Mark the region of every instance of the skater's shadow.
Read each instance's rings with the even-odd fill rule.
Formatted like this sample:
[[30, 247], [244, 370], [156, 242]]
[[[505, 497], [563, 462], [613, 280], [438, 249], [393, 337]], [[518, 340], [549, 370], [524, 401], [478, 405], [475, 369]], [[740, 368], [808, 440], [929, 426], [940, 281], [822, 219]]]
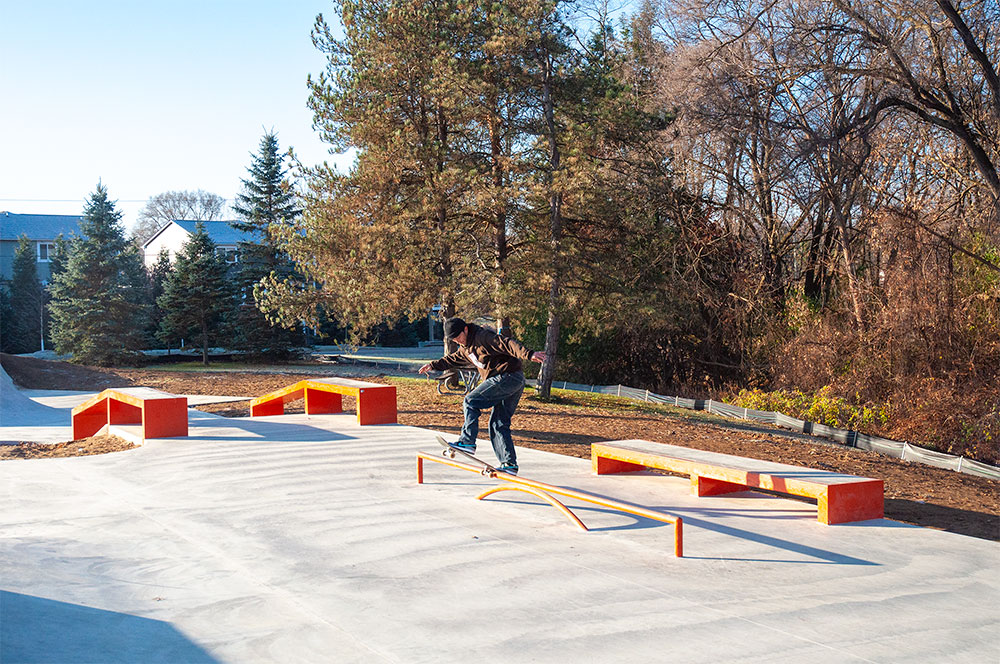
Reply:
[[[753, 512], [736, 508], [688, 508], [684, 509], [651, 507], [650, 509], [682, 517], [685, 528], [685, 540], [691, 542], [689, 534], [691, 527], [703, 529], [762, 544], [801, 556], [793, 559], [783, 559], [767, 558], [763, 559], [720, 556], [684, 556], [693, 559], [733, 560], [803, 564], [877, 565], [877, 563], [740, 528], [723, 524], [716, 520], [700, 518], [691, 515], [696, 514], [715, 516], [749, 516], [754, 518], [794, 520], [815, 519], [815, 513], [791, 509], [761, 510], [755, 507]], [[604, 507], [574, 504], [568, 507], [586, 524], [585, 514], [610, 516], [628, 522], [598, 527], [588, 527], [591, 533], [632, 531], [656, 528], [673, 528], [670, 524]], [[527, 495], [489, 499], [514, 504], [548, 506], [544, 501]], [[685, 547], [689, 549], [698, 546], [692, 543]]]

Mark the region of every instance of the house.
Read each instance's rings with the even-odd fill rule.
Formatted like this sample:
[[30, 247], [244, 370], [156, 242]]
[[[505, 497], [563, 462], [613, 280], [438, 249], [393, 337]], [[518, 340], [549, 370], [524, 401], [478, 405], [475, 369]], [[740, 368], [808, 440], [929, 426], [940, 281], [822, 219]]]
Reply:
[[143, 246], [143, 256], [145, 265], [149, 268], [156, 262], [161, 251], [167, 248], [171, 261], [175, 261], [177, 255], [195, 232], [197, 223], [202, 223], [207, 233], [216, 246], [217, 252], [225, 256], [227, 264], [239, 262], [238, 246], [240, 242], [253, 242], [251, 234], [239, 230], [231, 226], [229, 221], [213, 221], [173, 220], [159, 229]]
[[49, 263], [54, 252], [56, 239], [60, 234], [67, 240], [74, 235], [78, 237], [82, 216], [62, 215], [18, 214], [4, 211], [0, 213], [0, 278], [8, 280], [12, 277], [14, 255], [18, 246], [20, 237], [24, 235], [34, 244], [37, 263], [38, 278], [43, 284], [47, 283], [50, 277]]

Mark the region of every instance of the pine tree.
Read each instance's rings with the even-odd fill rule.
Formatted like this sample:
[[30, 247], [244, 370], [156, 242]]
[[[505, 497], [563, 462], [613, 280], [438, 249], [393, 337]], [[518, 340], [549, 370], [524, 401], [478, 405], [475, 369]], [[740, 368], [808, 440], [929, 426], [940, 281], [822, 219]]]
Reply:
[[[297, 283], [268, 280], [265, 307], [275, 315], [307, 318], [324, 312], [352, 330], [355, 339], [384, 322], [423, 318], [431, 307], [440, 302], [445, 317], [479, 302], [487, 313], [490, 289], [482, 287], [480, 268], [491, 243], [478, 219], [497, 219], [490, 211], [477, 215], [474, 206], [478, 197], [469, 183], [480, 174], [492, 174], [492, 165], [481, 157], [490, 152], [488, 131], [475, 123], [479, 116], [477, 80], [468, 63], [480, 59], [481, 44], [470, 38], [480, 5], [449, 0], [438, 3], [398, 0], [382, 3], [346, 0], [337, 3], [345, 29], [344, 37], [335, 36], [323, 19], [318, 20], [313, 41], [330, 57], [327, 71], [311, 82], [310, 105], [323, 138], [339, 150], [356, 149], [357, 161], [346, 176], [323, 166], [308, 173], [307, 213], [300, 233], [290, 234], [283, 246], [298, 262], [307, 279]], [[484, 187], [483, 197], [495, 195], [492, 186]]]
[[203, 225], [199, 222], [194, 233], [178, 256], [176, 264], [166, 277], [163, 286], [163, 294], [157, 298], [157, 304], [164, 314], [160, 327], [160, 338], [174, 338], [194, 335], [200, 340], [203, 364], [208, 365], [208, 351], [211, 341], [217, 341], [226, 315], [233, 309], [233, 289], [228, 277], [228, 267], [223, 258], [216, 253], [215, 245], [205, 231]]
[[165, 313], [158, 303], [159, 298], [164, 294], [166, 282], [173, 272], [173, 266], [170, 259], [169, 250], [164, 246], [157, 257], [157, 261], [147, 270], [148, 300], [152, 306], [148, 329], [149, 335], [167, 344], [169, 354], [169, 343], [175, 339], [169, 334], [165, 335], [161, 333], [161, 326]]
[[29, 353], [39, 350], [41, 346], [41, 326], [43, 299], [42, 287], [37, 275], [37, 261], [35, 244], [22, 234], [14, 255], [10, 289], [11, 323], [9, 347], [13, 353]]
[[[613, 349], [614, 365], [666, 366], [664, 346], [676, 348], [679, 342], [663, 343], [663, 339], [693, 338], [682, 326], [697, 315], [697, 303], [705, 294], [669, 285], [673, 274], [690, 272], [726, 253], [726, 245], [705, 228], [701, 239], [678, 237], [679, 225], [700, 226], [698, 201], [675, 184], [664, 129], [673, 121], [670, 114], [648, 104], [649, 68], [657, 59], [649, 33], [651, 18], [647, 14], [637, 16], [620, 41], [608, 22], [598, 23], [581, 51], [551, 48], [560, 61], [547, 78], [543, 66], [536, 75], [541, 90], [548, 80], [550, 121], [536, 148], [549, 156], [545, 187], [540, 189], [550, 200], [536, 203], [537, 210], [559, 211], [559, 225], [550, 222], [551, 251], [536, 253], [540, 271], [550, 277], [553, 288], [546, 306], [548, 313], [546, 351], [548, 358], [589, 377], [609, 375], [604, 359]], [[539, 395], [546, 395], [555, 372], [548, 361], [539, 377]], [[710, 283], [728, 273], [722, 260], [711, 274], [697, 276], [700, 283]], [[699, 263], [692, 264], [685, 253], [702, 255]], [[606, 373], [590, 372], [599, 365]]]
[[0, 352], [8, 353], [13, 351], [10, 347], [12, 324], [13, 317], [10, 302], [9, 281], [5, 279], [0, 279]]
[[105, 366], [121, 364], [134, 359], [144, 344], [147, 308], [144, 270], [141, 257], [134, 244], [127, 240], [120, 221], [121, 217], [103, 184], [99, 184], [85, 207], [81, 228], [81, 237], [73, 241], [64, 270], [54, 278], [51, 289], [53, 299], [51, 305], [54, 344], [58, 353], [72, 355], [75, 362]]
[[54, 251], [49, 256], [50, 263], [49, 264], [50, 284], [60, 274], [65, 270], [66, 264], [70, 253], [71, 243], [60, 233], [56, 238], [54, 243], [55, 245]]
[[473, 202], [466, 213], [472, 223], [465, 222], [466, 232], [476, 235], [476, 256], [482, 269], [472, 271], [464, 288], [463, 306], [484, 312], [493, 311], [500, 327], [509, 330], [522, 288], [511, 283], [510, 276], [520, 272], [524, 265], [524, 250], [529, 246], [527, 229], [530, 212], [526, 204], [532, 189], [531, 173], [537, 168], [537, 161], [526, 148], [526, 133], [533, 124], [536, 101], [532, 99], [529, 73], [534, 65], [538, 22], [551, 12], [555, 4], [547, 0], [520, 0], [507, 3], [485, 1], [459, 4], [466, 18], [458, 27], [468, 31], [458, 39], [462, 66], [457, 77], [461, 84], [468, 121], [454, 143], [458, 161], [466, 167], [469, 190], [466, 198]]
[[247, 169], [251, 177], [242, 180], [243, 190], [237, 197], [233, 210], [240, 216], [241, 220], [233, 223], [234, 227], [255, 235], [255, 239], [264, 239], [270, 234], [272, 225], [290, 225], [302, 212], [297, 203], [296, 196], [288, 179], [283, 156], [280, 152], [277, 134], [267, 131], [261, 139], [258, 154], [253, 155], [251, 166]]
[[49, 259], [49, 282], [45, 286], [43, 295], [45, 315], [43, 319], [45, 341], [48, 347], [52, 347], [52, 312], [51, 308], [52, 296], [52, 286], [58, 275], [65, 271], [70, 249], [70, 242], [60, 233], [55, 239], [54, 251], [50, 252]]
[[235, 279], [241, 300], [234, 317], [231, 342], [234, 348], [245, 352], [251, 357], [287, 358], [301, 342], [301, 337], [295, 328], [295, 321], [287, 328], [265, 316], [258, 306], [257, 295], [261, 293], [260, 282], [267, 278], [287, 279], [294, 275], [294, 266], [286, 254], [278, 249], [278, 238], [287, 235], [302, 211], [298, 206], [296, 196], [289, 180], [276, 135], [268, 131], [261, 139], [259, 153], [253, 156], [252, 165], [247, 169], [250, 177], [242, 180], [243, 190], [237, 197], [233, 209], [241, 218], [233, 226], [250, 234], [254, 241], [239, 244], [239, 260], [235, 272]]

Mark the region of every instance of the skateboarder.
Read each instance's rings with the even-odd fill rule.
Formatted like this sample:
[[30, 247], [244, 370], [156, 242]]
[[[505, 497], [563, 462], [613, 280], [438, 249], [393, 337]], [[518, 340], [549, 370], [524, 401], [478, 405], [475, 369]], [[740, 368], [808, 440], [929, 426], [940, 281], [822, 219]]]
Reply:
[[490, 439], [500, 465], [499, 470], [513, 474], [518, 472], [515, 450], [510, 431], [511, 420], [524, 388], [523, 361], [545, 362], [545, 352], [530, 350], [517, 341], [453, 316], [444, 323], [445, 338], [453, 340], [460, 346], [457, 351], [420, 367], [419, 372], [425, 374], [432, 370], [439, 371], [456, 368], [471, 363], [477, 367], [482, 383], [464, 397], [464, 424], [459, 439], [450, 445], [471, 454], [475, 453], [479, 426], [478, 421], [481, 411], [492, 408], [489, 424]]

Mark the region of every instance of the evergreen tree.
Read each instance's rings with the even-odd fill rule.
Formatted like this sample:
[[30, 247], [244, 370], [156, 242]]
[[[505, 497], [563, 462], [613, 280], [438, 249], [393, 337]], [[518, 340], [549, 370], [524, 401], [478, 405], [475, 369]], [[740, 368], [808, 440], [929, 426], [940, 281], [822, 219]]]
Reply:
[[165, 285], [173, 270], [168, 249], [164, 246], [158, 255], [157, 260], [147, 271], [147, 279], [149, 292], [148, 299], [152, 306], [148, 329], [149, 335], [167, 344], [169, 349], [169, 343], [174, 339], [170, 334], [164, 335], [161, 331], [161, 326], [165, 313], [159, 304], [159, 298], [165, 293]]
[[163, 283], [163, 293], [157, 298], [157, 304], [163, 313], [160, 329], [160, 338], [174, 338], [192, 335], [199, 338], [202, 350], [202, 363], [207, 366], [210, 341], [217, 340], [225, 317], [232, 309], [233, 290], [228, 277], [228, 267], [223, 258], [216, 253], [215, 245], [205, 231], [203, 225], [198, 223], [196, 230], [179, 255], [175, 266], [167, 275]]
[[12, 351], [10, 347], [11, 338], [12, 322], [13, 317], [10, 302], [9, 281], [5, 279], [0, 279], [0, 352], [8, 353]]
[[496, 34], [486, 83], [484, 45], [501, 20], [485, 21], [482, 3], [395, 1], [383, 3], [343, 0], [336, 3], [346, 32], [336, 37], [322, 19], [317, 20], [314, 41], [329, 57], [327, 71], [311, 82], [310, 105], [323, 138], [339, 150], [356, 149], [357, 161], [346, 176], [323, 166], [308, 173], [307, 213], [300, 233], [291, 234], [283, 246], [296, 260], [307, 278], [299, 284], [269, 280], [266, 307], [277, 315], [308, 317], [323, 311], [351, 329], [356, 339], [367, 330], [405, 315], [412, 320], [423, 318], [430, 307], [440, 302], [445, 318], [474, 305], [488, 314], [495, 291], [483, 264], [497, 266], [492, 248], [506, 242], [509, 201], [516, 198], [506, 190], [510, 177], [508, 156], [512, 142], [505, 120], [511, 118], [500, 75], [507, 70], [499, 46], [505, 37]]
[[534, 61], [528, 72], [528, 84], [538, 99], [536, 123], [538, 135], [535, 150], [538, 155], [537, 185], [534, 205], [540, 224], [536, 224], [538, 236], [548, 241], [536, 244], [542, 258], [540, 272], [548, 282], [546, 335], [544, 349], [546, 356], [538, 376], [538, 390], [541, 397], [548, 398], [555, 373], [562, 322], [565, 306], [565, 293], [569, 266], [565, 224], [567, 220], [564, 206], [571, 201], [568, 190], [572, 179], [571, 164], [563, 164], [563, 155], [573, 155], [574, 149], [567, 141], [564, 107], [573, 103], [568, 73], [575, 71], [576, 59], [568, 47], [569, 33], [558, 10], [558, 2], [553, 2], [531, 27], [535, 37], [533, 48]]
[[54, 251], [49, 255], [49, 261], [50, 284], [54, 281], [58, 275], [65, 270], [71, 247], [71, 243], [60, 233], [56, 238], [54, 243], [55, 245]]
[[289, 180], [276, 135], [268, 131], [261, 139], [259, 153], [253, 156], [252, 165], [247, 169], [250, 177], [242, 180], [243, 190], [237, 197], [233, 209], [241, 218], [233, 226], [250, 234], [253, 241], [239, 244], [239, 262], [235, 270], [235, 279], [241, 301], [233, 318], [232, 345], [252, 357], [287, 358], [301, 343], [301, 337], [295, 328], [295, 321], [288, 329], [277, 322], [268, 319], [258, 306], [257, 295], [264, 296], [260, 283], [267, 278], [286, 279], [294, 276], [294, 267], [287, 254], [278, 248], [278, 238], [286, 237], [303, 211], [297, 206], [296, 196]]
[[100, 182], [85, 207], [81, 228], [82, 237], [73, 241], [64, 270], [53, 279], [51, 307], [55, 348], [59, 353], [72, 355], [75, 362], [105, 366], [121, 364], [133, 359], [144, 344], [147, 308], [144, 270], [141, 257], [134, 244], [127, 240], [120, 221], [121, 214], [110, 199], [106, 188]]
[[49, 256], [49, 282], [45, 286], [43, 294], [45, 314], [43, 320], [45, 342], [50, 348], [52, 345], [52, 314], [51, 310], [52, 286], [58, 275], [62, 273], [65, 269], [70, 250], [70, 242], [60, 233], [55, 240], [55, 247]]
[[297, 203], [296, 196], [287, 177], [287, 172], [276, 134], [267, 131], [261, 139], [258, 154], [253, 155], [251, 166], [247, 169], [251, 177], [241, 180], [244, 189], [237, 197], [233, 209], [241, 219], [231, 225], [237, 228], [250, 233], [261, 239], [266, 238], [272, 230], [272, 225], [290, 225], [302, 212]]
[[10, 304], [11, 308], [10, 353], [29, 353], [39, 350], [41, 346], [41, 326], [43, 299], [42, 287], [37, 275], [37, 261], [35, 244], [22, 234], [14, 255], [10, 291], [11, 295]]

